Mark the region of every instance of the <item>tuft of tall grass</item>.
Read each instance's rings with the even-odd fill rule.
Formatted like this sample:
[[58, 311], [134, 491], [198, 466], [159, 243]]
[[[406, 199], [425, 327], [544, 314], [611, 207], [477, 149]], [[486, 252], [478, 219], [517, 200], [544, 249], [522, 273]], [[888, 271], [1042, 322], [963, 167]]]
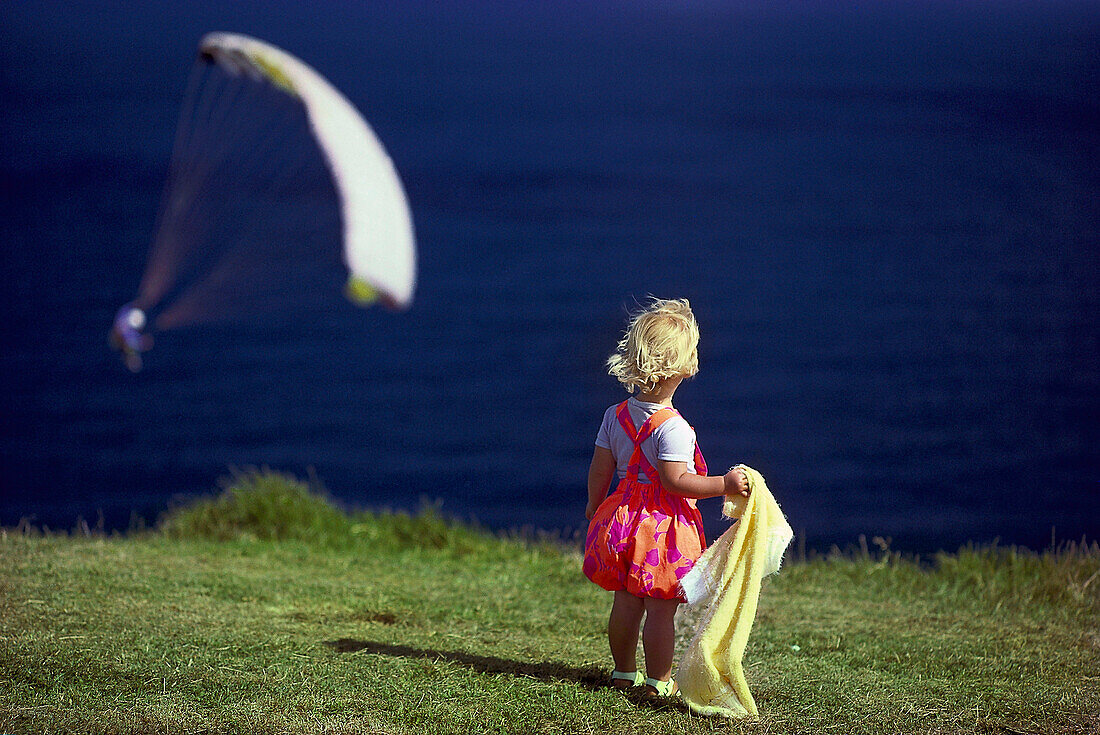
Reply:
[[267, 469], [236, 472], [223, 483], [223, 490], [218, 496], [201, 498], [169, 511], [160, 519], [159, 528], [166, 536], [177, 539], [236, 540], [291, 540], [319, 546], [338, 548], [384, 545], [391, 549], [430, 549], [462, 554], [482, 549], [494, 540], [491, 535], [475, 527], [444, 518], [436, 504], [424, 503], [416, 514], [394, 511], [377, 512], [365, 511], [350, 513], [340, 508], [318, 484], [312, 485], [292, 476]]
[[350, 539], [351, 523], [347, 515], [332, 503], [321, 488], [314, 488], [292, 476], [274, 471], [255, 469], [236, 473], [227, 481], [223, 481], [224, 489], [217, 497], [201, 498], [169, 511], [160, 518], [159, 529], [171, 538], [198, 538], [222, 541], [245, 539], [276, 540], [296, 540], [326, 545], [344, 546]]
[[446, 551], [459, 554], [469, 553], [486, 548], [487, 544], [499, 543], [489, 532], [445, 517], [440, 513], [438, 504], [424, 502], [415, 515], [399, 511], [372, 512], [366, 511], [353, 514], [350, 532], [358, 541], [373, 544], [385, 544], [393, 548], [419, 548]]
[[967, 545], [954, 554], [940, 553], [935, 556], [933, 577], [952, 587], [956, 593], [975, 595], [987, 599], [1053, 605], [1083, 605], [1100, 611], [1100, 542], [1068, 541], [1038, 553], [1015, 546], [1004, 547], [996, 545], [984, 546]]
[[813, 554], [792, 560], [786, 573], [811, 580], [815, 575], [840, 576], [896, 596], [932, 596], [958, 600], [959, 604], [977, 603], [1011, 607], [1038, 605], [1066, 613], [1100, 614], [1100, 543], [1083, 539], [1079, 542], [1065, 541], [1038, 552], [1023, 547], [967, 544], [955, 552], [941, 552], [925, 557], [908, 555], [889, 549], [890, 540], [875, 536], [871, 548], [861, 535], [858, 547], [841, 550], [836, 546], [826, 555]]

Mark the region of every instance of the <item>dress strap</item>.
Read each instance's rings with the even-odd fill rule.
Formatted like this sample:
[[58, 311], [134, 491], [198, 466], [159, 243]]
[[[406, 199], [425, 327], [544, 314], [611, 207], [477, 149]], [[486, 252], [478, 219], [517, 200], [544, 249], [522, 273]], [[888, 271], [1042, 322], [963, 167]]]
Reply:
[[618, 421], [620, 425], [624, 430], [631, 441], [636, 443], [637, 431], [629, 412], [628, 405], [628, 401], [624, 401], [617, 406], [616, 415]]
[[697, 440], [696, 442], [694, 452], [694, 462], [697, 475], [706, 476], [708, 472], [707, 464], [700, 449]]
[[[663, 423], [674, 416], [680, 416], [679, 412], [671, 407], [664, 407], [650, 415], [643, 423], [641, 429], [636, 429], [629, 412], [628, 401], [623, 401], [617, 408], [616, 415], [621, 426], [634, 445], [634, 449], [626, 471], [627, 477], [637, 480], [639, 470], [644, 471], [651, 481], [656, 481], [657, 472], [641, 450], [641, 445]], [[694, 451], [694, 462], [696, 473], [705, 476], [707, 472], [707, 465], [696, 440]]]
[[630, 415], [627, 402], [625, 401], [618, 406], [617, 415], [620, 424], [635, 446], [626, 470], [626, 477], [636, 482], [640, 472], [644, 472], [647, 478], [653, 483], [659, 483], [658, 473], [643, 453], [641, 447], [642, 443], [665, 421], [678, 413], [670, 407], [660, 409], [649, 416], [643, 423], [640, 429], [636, 429]]
[[636, 429], [628, 408], [628, 402], [624, 401], [617, 408], [616, 414], [618, 421], [633, 443], [637, 446], [643, 442], [666, 420], [680, 414], [672, 407], [663, 407], [649, 416], [643, 423], [641, 429]]

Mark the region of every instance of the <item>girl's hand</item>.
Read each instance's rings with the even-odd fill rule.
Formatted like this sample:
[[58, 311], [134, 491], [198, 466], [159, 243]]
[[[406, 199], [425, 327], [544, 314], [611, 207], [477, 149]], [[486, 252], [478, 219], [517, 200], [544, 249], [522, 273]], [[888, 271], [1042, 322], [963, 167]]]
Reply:
[[725, 495], [740, 495], [748, 498], [751, 493], [747, 476], [740, 468], [733, 468], [723, 476]]
[[591, 502], [587, 504], [585, 512], [585, 516], [587, 520], [591, 520], [595, 513], [598, 507], [597, 505], [593, 505]]

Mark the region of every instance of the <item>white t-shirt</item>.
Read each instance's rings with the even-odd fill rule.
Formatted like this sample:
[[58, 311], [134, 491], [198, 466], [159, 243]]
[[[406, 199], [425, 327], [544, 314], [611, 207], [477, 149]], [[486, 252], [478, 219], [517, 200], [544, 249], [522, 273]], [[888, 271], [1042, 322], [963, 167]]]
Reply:
[[[688, 470], [694, 474], [694, 451], [696, 443], [696, 434], [687, 422], [677, 413], [666, 420], [642, 442], [641, 448], [644, 455], [655, 468], [658, 460], [681, 462], [686, 462]], [[617, 481], [625, 476], [634, 448], [633, 442], [619, 423], [617, 416], [618, 403], [607, 408], [595, 441], [595, 445], [610, 450], [615, 458]], [[646, 419], [664, 406], [660, 404], [641, 401], [632, 396], [628, 401], [628, 409], [635, 428], [639, 430]], [[639, 470], [639, 483], [649, 483], [644, 470]]]

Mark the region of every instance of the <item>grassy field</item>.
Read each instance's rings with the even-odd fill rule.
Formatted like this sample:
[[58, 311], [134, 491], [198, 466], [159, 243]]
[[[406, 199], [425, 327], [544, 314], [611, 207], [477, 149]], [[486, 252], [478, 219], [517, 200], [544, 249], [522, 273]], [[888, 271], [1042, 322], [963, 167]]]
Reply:
[[[245, 733], [1067, 733], [1100, 732], [1100, 546], [1071, 544], [1039, 554], [1013, 549], [966, 549], [918, 562], [879, 548], [793, 562], [767, 581], [746, 658], [747, 676], [762, 714], [758, 719], [737, 722], [693, 716], [676, 699], [651, 705], [614, 692], [604, 684], [610, 664], [604, 633], [610, 596], [582, 578], [578, 552], [553, 544], [501, 538], [445, 522], [429, 511], [416, 515], [345, 515], [285, 477], [250, 474], [219, 499], [177, 512], [154, 531], [117, 536], [45, 535], [24, 528], [0, 532], [0, 733], [240, 732]], [[681, 612], [683, 640], [691, 630], [691, 614]]]

